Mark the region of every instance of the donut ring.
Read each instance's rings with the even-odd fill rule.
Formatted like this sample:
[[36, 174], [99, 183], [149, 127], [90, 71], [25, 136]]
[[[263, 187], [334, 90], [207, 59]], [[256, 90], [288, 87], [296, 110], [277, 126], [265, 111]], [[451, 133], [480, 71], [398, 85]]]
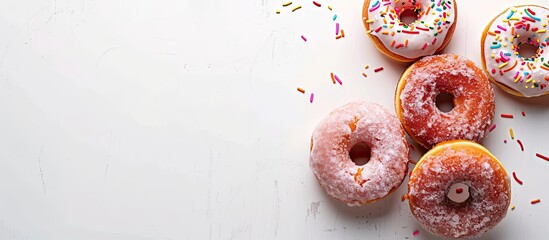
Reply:
[[[470, 60], [460, 56], [451, 54], [445, 54], [426, 57], [414, 63], [403, 73], [398, 84], [395, 96], [395, 102], [396, 112], [405, 129], [413, 140], [428, 149], [440, 142], [459, 139], [468, 140], [479, 142], [486, 136], [492, 123], [495, 112], [495, 103], [493, 89], [485, 73]], [[449, 112], [444, 113], [436, 107], [436, 98], [439, 93], [448, 93], [454, 97], [453, 102], [454, 108]]]
[[[409, 157], [409, 151], [404, 132], [401, 125], [395, 116], [391, 115], [386, 109], [376, 104], [359, 101], [347, 104], [333, 111], [316, 126], [311, 139], [310, 166], [319, 183], [328, 194], [346, 203], [350, 206], [357, 206], [376, 201], [392, 193], [402, 182], [407, 172]], [[365, 165], [359, 166], [352, 161], [350, 157], [351, 148], [360, 143], [368, 145], [370, 149], [370, 159]]]
[[[411, 211], [416, 220], [423, 228], [436, 235], [455, 238], [469, 238], [478, 236], [494, 227], [505, 217], [510, 203], [511, 194], [510, 181], [502, 164], [486, 149], [480, 145], [470, 141], [459, 140], [440, 143], [424, 155], [416, 165], [412, 172], [408, 185], [408, 198]], [[450, 187], [455, 183], [462, 183], [469, 187], [469, 197], [463, 203], [456, 203], [447, 197]]]
[[[547, 17], [549, 14], [549, 9], [545, 7], [534, 5], [523, 5], [509, 8], [494, 18], [485, 28], [481, 40], [481, 54], [483, 67], [489, 76], [491, 81], [505, 91], [513, 95], [521, 97], [535, 97], [549, 94], [549, 51], [543, 49], [549, 45], [549, 26], [547, 26]], [[522, 44], [530, 44], [538, 48], [537, 52], [534, 57], [524, 57], [519, 55], [518, 50]]]
[[[387, 56], [399, 62], [412, 62], [422, 57], [434, 54], [440, 51], [446, 47], [450, 41], [454, 32], [458, 15], [456, 2], [451, 0], [421, 0], [409, 1], [387, 0], [365, 0], [362, 13], [363, 23], [368, 35], [378, 50]], [[417, 13], [417, 20], [409, 25], [400, 21], [400, 14], [407, 10], [411, 10]]]

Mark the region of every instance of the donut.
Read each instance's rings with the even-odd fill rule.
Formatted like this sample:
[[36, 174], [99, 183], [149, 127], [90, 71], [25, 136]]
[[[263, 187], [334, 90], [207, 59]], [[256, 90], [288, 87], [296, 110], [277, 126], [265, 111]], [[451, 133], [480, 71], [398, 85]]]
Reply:
[[[407, 172], [409, 157], [409, 151], [403, 128], [396, 117], [392, 115], [382, 106], [372, 103], [357, 101], [343, 106], [333, 111], [316, 126], [312, 135], [309, 162], [314, 175], [323, 189], [331, 196], [344, 202], [350, 206], [359, 206], [376, 201], [392, 193], [402, 182]], [[354, 147], [360, 145], [364, 146], [370, 154], [369, 161], [363, 165], [353, 162], [350, 153]]]
[[[440, 51], [446, 47], [450, 41], [456, 26], [457, 14], [458, 16], [456, 1], [450, 0], [365, 0], [362, 13], [363, 21], [367, 34], [379, 51], [385, 55], [399, 62], [412, 62], [422, 57], [434, 54]], [[410, 10], [417, 14], [417, 19], [414, 23], [407, 24], [401, 21], [400, 17], [402, 13]]]
[[[481, 50], [482, 64], [484, 69], [495, 84], [505, 91], [513, 95], [521, 97], [535, 97], [548, 94], [549, 90], [549, 51], [543, 49], [549, 45], [549, 9], [541, 6], [531, 5], [510, 7], [493, 19], [485, 28], [481, 40]], [[538, 50], [534, 56], [520, 56], [519, 49], [525, 45], [531, 45]]]
[[[421, 227], [436, 235], [454, 238], [469, 238], [476, 237], [489, 230], [499, 223], [506, 215], [510, 202], [511, 194], [510, 181], [503, 166], [488, 150], [475, 142], [463, 140], [454, 140], [441, 143], [437, 145], [423, 156], [413, 169], [408, 184], [408, 198], [411, 212]], [[457, 202], [448, 197], [450, 189], [455, 183], [465, 185], [469, 194], [465, 201]]]
[[[406, 131], [413, 140], [428, 149], [440, 142], [460, 139], [480, 142], [488, 133], [495, 114], [495, 104], [493, 88], [484, 71], [477, 67], [472, 61], [460, 56], [451, 54], [445, 54], [425, 57], [411, 65], [402, 75], [398, 84], [395, 96], [395, 104], [396, 112]], [[448, 112], [443, 112], [436, 107], [436, 97], [442, 93], [446, 93], [453, 96], [453, 109]]]

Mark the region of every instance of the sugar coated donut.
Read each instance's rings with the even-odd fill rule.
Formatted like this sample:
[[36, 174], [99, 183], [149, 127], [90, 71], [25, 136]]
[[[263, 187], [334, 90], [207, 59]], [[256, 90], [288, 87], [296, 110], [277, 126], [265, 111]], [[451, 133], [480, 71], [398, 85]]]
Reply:
[[[409, 62], [414, 61], [424, 56], [431, 55], [445, 48], [450, 41], [456, 26], [457, 14], [457, 6], [454, 0], [365, 0], [362, 13], [363, 23], [369, 36], [379, 51], [393, 59], [402, 62]], [[401, 21], [400, 17], [402, 13], [411, 9], [417, 15], [417, 19], [414, 23], [407, 24]]]
[[[533, 97], [545, 95], [549, 93], [549, 51], [543, 49], [549, 45], [549, 9], [541, 6], [529, 5], [510, 7], [491, 21], [484, 30], [481, 40], [481, 53], [483, 66], [493, 82], [505, 91], [514, 95], [522, 97]], [[519, 51], [520, 47], [527, 45], [533, 45], [537, 50], [534, 56], [520, 56]]]
[[[319, 183], [328, 194], [346, 203], [350, 206], [357, 206], [375, 201], [386, 196], [395, 190], [402, 182], [406, 174], [409, 158], [409, 150], [402, 127], [397, 118], [389, 113], [386, 109], [376, 104], [364, 102], [353, 102], [336, 109], [320, 122], [314, 131], [311, 139], [310, 166]], [[365, 164], [360, 166], [351, 159], [350, 152], [353, 147], [361, 144], [367, 146], [370, 152], [370, 160]]]
[[[492, 123], [495, 111], [495, 103], [493, 89], [485, 73], [470, 60], [460, 56], [451, 54], [445, 54], [426, 57], [414, 63], [403, 73], [397, 87], [395, 99], [396, 112], [405, 129], [412, 139], [426, 148], [430, 148], [440, 142], [459, 139], [468, 140], [479, 142], [486, 136]], [[436, 107], [436, 97], [441, 93], [446, 93], [453, 96], [453, 109], [448, 112], [443, 112]]]
[[[480, 145], [471, 141], [457, 140], [438, 144], [421, 158], [413, 170], [408, 185], [408, 196], [409, 204], [412, 214], [423, 228], [436, 235], [454, 238], [469, 238], [478, 236], [494, 227], [505, 217], [510, 203], [511, 194], [510, 181], [504, 168], [498, 160], [486, 149]], [[457, 183], [466, 186], [469, 194], [468, 198], [461, 202], [455, 202], [448, 197], [451, 186]]]

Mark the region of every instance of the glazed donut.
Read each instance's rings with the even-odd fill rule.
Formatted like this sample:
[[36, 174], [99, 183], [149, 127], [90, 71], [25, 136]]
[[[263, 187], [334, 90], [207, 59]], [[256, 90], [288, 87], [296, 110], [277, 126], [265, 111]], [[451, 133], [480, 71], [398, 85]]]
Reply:
[[[408, 195], [409, 205], [412, 213], [421, 227], [436, 235], [454, 238], [469, 238], [478, 236], [494, 227], [505, 217], [510, 203], [511, 194], [510, 181], [502, 164], [485, 148], [474, 142], [462, 140], [457, 140], [440, 143], [425, 154], [416, 165], [412, 172], [408, 185]], [[463, 184], [468, 188], [469, 196], [462, 202], [455, 202], [447, 196], [452, 185], [457, 183]]]
[[[457, 14], [457, 6], [454, 0], [365, 0], [362, 13], [363, 21], [367, 34], [378, 50], [387, 56], [397, 61], [404, 62], [409, 62], [414, 61], [422, 57], [434, 54], [445, 48], [450, 41], [456, 26]], [[401, 22], [400, 15], [407, 10], [411, 10], [417, 14], [417, 19], [415, 22], [408, 24]]]
[[[525, 97], [534, 97], [548, 94], [549, 90], [549, 52], [543, 48], [549, 46], [549, 28], [548, 24], [549, 18], [549, 9], [544, 7], [532, 5], [523, 5], [509, 8], [493, 19], [487, 26], [482, 34], [481, 43], [481, 53], [483, 66], [493, 82], [505, 91], [516, 96]], [[528, 56], [520, 56], [519, 51], [521, 45], [530, 44], [538, 48], [537, 52], [534, 57]]]
[[[395, 99], [396, 113], [410, 137], [418, 143], [428, 149], [440, 142], [461, 139], [479, 142], [486, 136], [492, 123], [495, 112], [495, 103], [493, 89], [485, 73], [470, 60], [460, 56], [451, 54], [445, 54], [426, 57], [412, 64], [402, 75], [397, 87]], [[441, 93], [447, 93], [453, 96], [453, 102], [454, 108], [449, 112], [441, 112], [436, 105], [436, 96]]]
[[[399, 121], [384, 108], [376, 104], [359, 101], [347, 104], [333, 111], [317, 125], [312, 135], [309, 162], [313, 172], [319, 183], [328, 194], [346, 203], [350, 206], [357, 206], [373, 202], [390, 194], [401, 184], [407, 172], [409, 157], [409, 151], [404, 132]], [[365, 144], [370, 149], [370, 160], [365, 164], [360, 166], [351, 160], [350, 151], [357, 144]]]

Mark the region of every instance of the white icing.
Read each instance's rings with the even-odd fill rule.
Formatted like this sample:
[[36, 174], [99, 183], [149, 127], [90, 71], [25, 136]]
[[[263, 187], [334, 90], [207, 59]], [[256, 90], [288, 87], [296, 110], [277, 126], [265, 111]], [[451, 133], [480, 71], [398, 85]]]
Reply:
[[[442, 45], [450, 27], [454, 24], [456, 15], [454, 0], [371, 0], [368, 9], [368, 19], [363, 20], [369, 25], [370, 32], [368, 33], [377, 37], [389, 51], [401, 56], [412, 59], [434, 54]], [[411, 9], [418, 12], [418, 20], [408, 26], [400, 21], [400, 13], [407, 9]]]
[[[484, 56], [486, 71], [498, 82], [529, 97], [539, 96], [545, 93], [549, 90], [547, 86], [549, 82], [549, 51], [544, 50], [549, 44], [549, 9], [535, 6], [522, 6], [520, 7], [512, 7], [497, 17], [489, 27], [484, 44]], [[522, 58], [517, 51], [517, 45], [529, 42], [528, 38], [533, 45], [539, 45], [539, 50], [535, 58]], [[531, 14], [528, 9], [536, 14]]]

